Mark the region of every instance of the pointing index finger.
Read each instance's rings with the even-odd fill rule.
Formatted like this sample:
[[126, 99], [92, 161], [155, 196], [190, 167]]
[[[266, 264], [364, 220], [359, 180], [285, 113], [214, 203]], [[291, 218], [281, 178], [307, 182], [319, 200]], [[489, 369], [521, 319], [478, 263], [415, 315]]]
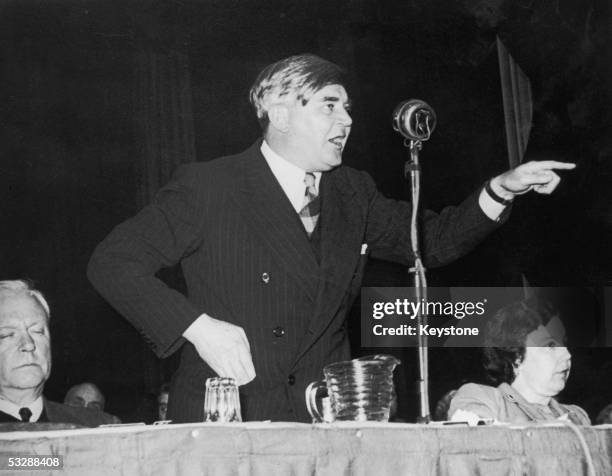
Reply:
[[576, 167], [576, 163], [563, 162], [551, 160], [545, 160], [543, 161], [537, 161], [536, 164], [538, 168], [545, 169], [557, 169], [570, 170]]

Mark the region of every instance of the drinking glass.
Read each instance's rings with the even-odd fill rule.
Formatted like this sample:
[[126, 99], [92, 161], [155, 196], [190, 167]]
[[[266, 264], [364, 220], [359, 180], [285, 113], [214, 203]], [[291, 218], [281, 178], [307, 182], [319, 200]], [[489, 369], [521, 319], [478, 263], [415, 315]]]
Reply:
[[225, 377], [215, 377], [207, 379], [204, 407], [205, 422], [242, 422], [238, 388], [234, 379]]

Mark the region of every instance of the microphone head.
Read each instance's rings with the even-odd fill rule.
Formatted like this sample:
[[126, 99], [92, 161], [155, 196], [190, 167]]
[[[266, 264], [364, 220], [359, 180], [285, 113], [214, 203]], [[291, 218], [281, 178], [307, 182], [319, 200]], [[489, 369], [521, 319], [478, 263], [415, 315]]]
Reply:
[[402, 102], [396, 107], [393, 113], [393, 129], [398, 132], [406, 138], [413, 141], [425, 141], [429, 139], [436, 126], [437, 120], [434, 110], [428, 104], [421, 100], [417, 99], [411, 99]]

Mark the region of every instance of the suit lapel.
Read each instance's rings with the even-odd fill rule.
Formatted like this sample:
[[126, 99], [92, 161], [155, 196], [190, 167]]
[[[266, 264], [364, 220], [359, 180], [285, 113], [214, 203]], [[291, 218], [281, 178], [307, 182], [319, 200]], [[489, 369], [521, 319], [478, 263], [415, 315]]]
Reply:
[[44, 416], [47, 422], [61, 422], [61, 420], [59, 419], [54, 407], [53, 404], [44, 397], [43, 398], [43, 411], [41, 416], [45, 415]]
[[0, 423], [21, 423], [26, 424], [23, 422], [19, 419], [7, 413], [0, 411]]
[[317, 297], [315, 312], [311, 321], [310, 327], [302, 342], [301, 348], [296, 357], [296, 362], [306, 353], [331, 324], [334, 316], [346, 295], [360, 256], [360, 249], [363, 236], [362, 221], [360, 215], [362, 211], [354, 201], [355, 190], [346, 181], [342, 175], [331, 172], [324, 175], [321, 184], [322, 196], [321, 223], [321, 260], [320, 273], [321, 277]]
[[242, 178], [238, 189], [234, 196], [236, 204], [241, 208], [244, 218], [253, 234], [263, 241], [285, 269], [292, 274], [310, 298], [314, 301], [317, 295], [319, 266], [300, 219], [266, 162], [259, 149], [260, 141], [247, 151], [248, 158], [241, 163], [242, 169], [238, 174]]

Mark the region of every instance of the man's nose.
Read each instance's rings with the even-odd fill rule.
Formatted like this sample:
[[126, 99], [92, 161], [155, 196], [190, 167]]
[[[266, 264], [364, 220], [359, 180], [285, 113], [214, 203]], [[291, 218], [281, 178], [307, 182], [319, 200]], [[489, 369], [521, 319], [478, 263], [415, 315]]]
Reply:
[[27, 332], [26, 332], [21, 335], [21, 336], [19, 344], [20, 345], [19, 349], [24, 352], [31, 352], [36, 349], [35, 341], [34, 340], [31, 335]]
[[352, 118], [349, 113], [346, 109], [342, 109], [340, 113], [339, 112], [339, 116], [338, 120], [342, 123], [342, 125], [350, 127], [352, 124]]
[[571, 360], [571, 354], [567, 348], [568, 347], [561, 347], [561, 354], [560, 358], [563, 360]]

